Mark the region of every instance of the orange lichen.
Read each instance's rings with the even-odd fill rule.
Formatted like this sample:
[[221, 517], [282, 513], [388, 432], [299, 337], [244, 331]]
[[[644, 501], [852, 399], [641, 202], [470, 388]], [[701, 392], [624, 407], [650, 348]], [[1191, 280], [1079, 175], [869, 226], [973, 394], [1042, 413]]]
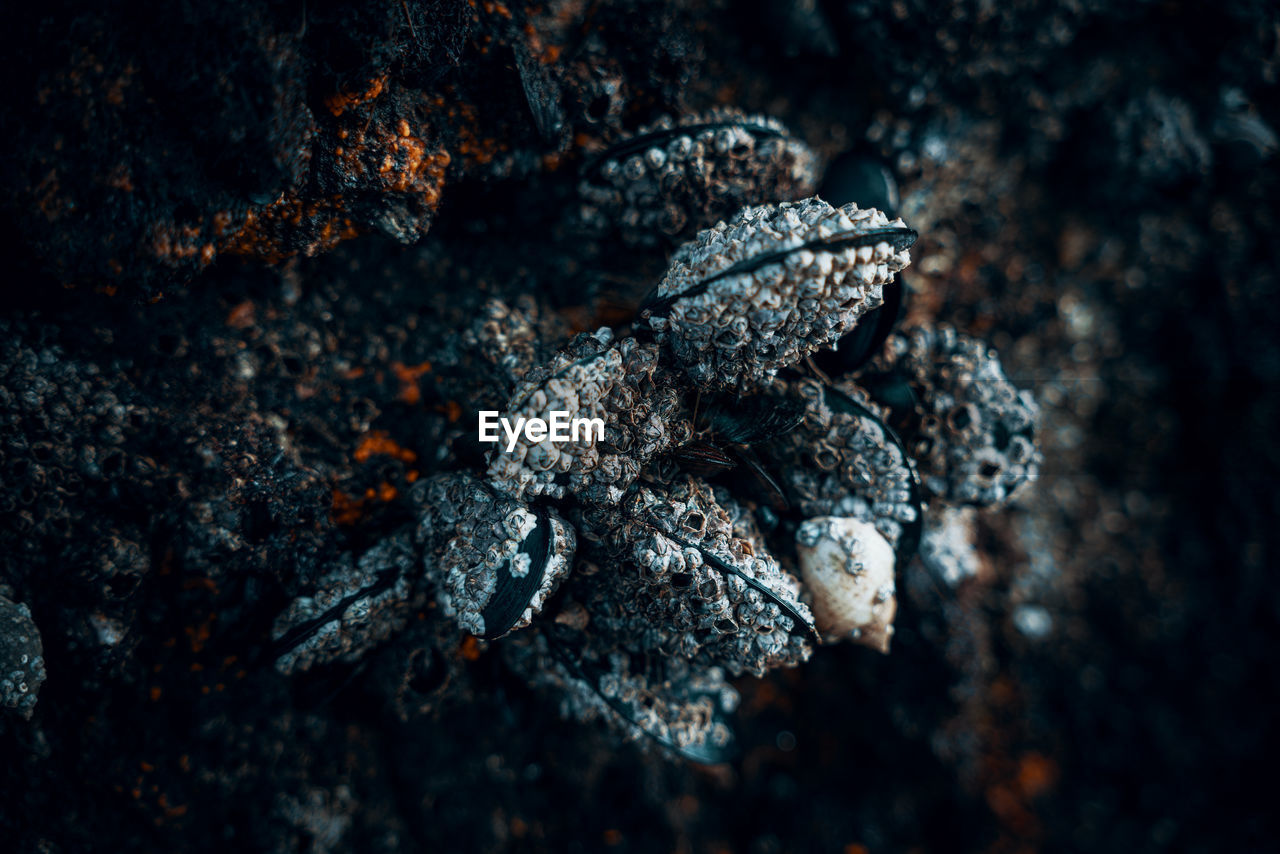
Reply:
[[298, 250], [284, 246], [284, 234], [307, 225], [314, 236], [305, 249], [305, 254], [312, 255], [331, 249], [344, 240], [357, 236], [361, 232], [345, 214], [341, 194], [320, 200], [305, 203], [291, 193], [264, 207], [248, 211], [242, 228], [223, 243], [221, 250], [230, 254], [253, 256], [270, 263], [276, 263], [297, 254]]
[[121, 163], [116, 165], [108, 175], [105, 183], [111, 187], [125, 192], [132, 193], [135, 189], [130, 171], [126, 164]]
[[374, 430], [364, 436], [353, 455], [356, 461], [362, 463], [367, 462], [369, 458], [375, 455], [391, 456], [405, 463], [412, 463], [416, 461], [417, 457], [416, 453], [402, 447], [392, 439], [386, 431]]
[[501, 153], [509, 149], [509, 145], [500, 139], [492, 137], [481, 137], [478, 132], [479, 126], [478, 116], [475, 107], [465, 102], [459, 102], [448, 106], [444, 97], [437, 96], [432, 103], [435, 108], [443, 111], [446, 117], [455, 128], [458, 138], [458, 150], [465, 166], [475, 166], [489, 164]]
[[211, 614], [198, 625], [186, 627], [184, 631], [187, 635], [192, 652], [199, 653], [203, 650], [212, 633], [212, 625], [216, 619], [216, 614]]
[[463, 411], [461, 406], [455, 400], [450, 400], [436, 407], [436, 411], [440, 412], [446, 416], [447, 420], [451, 423], [455, 423], [461, 418]]
[[465, 661], [475, 661], [480, 657], [481, 651], [478, 639], [474, 636], [468, 635], [462, 642], [459, 647], [459, 654]]
[[397, 396], [399, 400], [409, 404], [416, 404], [420, 402], [422, 397], [421, 391], [418, 381], [420, 377], [429, 372], [432, 368], [430, 361], [425, 361], [415, 366], [409, 366], [397, 361], [392, 364], [392, 369], [401, 384], [401, 390]]
[[1034, 798], [1052, 788], [1057, 778], [1057, 765], [1051, 760], [1038, 753], [1032, 752], [1023, 755], [1018, 761], [1018, 769], [1017, 780], [1018, 787], [1027, 798]]
[[359, 92], [344, 92], [329, 96], [324, 101], [325, 107], [336, 117], [341, 116], [345, 111], [376, 100], [382, 94], [388, 79], [386, 75], [381, 75], [370, 80], [366, 88]]
[[351, 496], [335, 488], [332, 494], [332, 507], [331, 514], [335, 523], [342, 526], [350, 526], [356, 524], [362, 519], [369, 508], [380, 503], [391, 503], [398, 495], [398, 490], [390, 483], [382, 482], [376, 489], [372, 487], [366, 489], [364, 495], [360, 497]]

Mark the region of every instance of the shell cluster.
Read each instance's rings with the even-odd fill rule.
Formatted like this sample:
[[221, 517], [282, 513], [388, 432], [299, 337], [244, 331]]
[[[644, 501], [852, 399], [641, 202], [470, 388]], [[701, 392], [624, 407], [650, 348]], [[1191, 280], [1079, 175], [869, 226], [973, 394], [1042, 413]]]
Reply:
[[589, 431], [577, 441], [557, 443], [546, 440], [531, 444], [523, 435], [510, 452], [503, 446], [491, 456], [487, 474], [496, 488], [519, 498], [572, 496], [589, 503], [605, 504], [618, 501], [649, 459], [687, 438], [690, 427], [678, 416], [682, 403], [672, 383], [671, 371], [660, 365], [657, 345], [629, 338], [613, 345], [611, 332], [606, 329], [593, 335], [581, 334], [548, 364], [538, 366], [518, 385], [506, 409], [506, 416], [549, 419], [552, 411], [568, 412], [571, 419], [599, 418], [605, 422], [604, 440], [599, 442]]
[[[533, 685], [559, 693], [563, 713], [579, 720], [603, 719], [620, 732], [699, 762], [721, 761], [733, 739], [726, 719], [738, 698], [727, 678], [800, 665], [821, 643], [847, 639], [887, 653], [894, 630], [897, 574], [925, 540], [930, 557], [945, 554], [960, 576], [973, 561], [946, 522], [942, 506], [999, 503], [1035, 473], [1034, 403], [1008, 383], [992, 351], [950, 329], [921, 329], [895, 338], [869, 363], [891, 330], [903, 292], [893, 278], [908, 265], [916, 232], [876, 210], [833, 206], [818, 198], [761, 205], [771, 175], [782, 193], [811, 183], [812, 155], [774, 122], [717, 113], [650, 128], [612, 150], [583, 183], [588, 208], [657, 243], [710, 215], [727, 217], [679, 248], [630, 329], [602, 328], [565, 339], [537, 305], [491, 302], [463, 334], [456, 364], [482, 365], [487, 399], [506, 399], [501, 415], [512, 426], [534, 418], [600, 419], [605, 431], [562, 442], [521, 433], [488, 449], [483, 471], [444, 471], [421, 479], [409, 490], [417, 522], [394, 537], [394, 560], [376, 550], [322, 579], [321, 593], [297, 599], [277, 622], [281, 670], [304, 669], [316, 660], [349, 659], [388, 635], [412, 603], [430, 595], [460, 629], [487, 641], [516, 633], [502, 648], [509, 666]], [[832, 381], [805, 359], [843, 340], [858, 352]]]
[[47, 678], [41, 637], [27, 605], [15, 602], [0, 594], [0, 708], [7, 709], [29, 720], [33, 715], [40, 687]]
[[611, 147], [585, 165], [580, 188], [582, 223], [602, 233], [616, 229], [624, 241], [632, 245], [647, 246], [689, 235], [757, 200], [760, 189], [768, 187], [774, 200], [794, 200], [811, 195], [817, 183], [817, 157], [805, 143], [792, 136], [782, 123], [768, 116], [745, 114], [730, 107], [677, 118], [664, 117]]
[[582, 722], [606, 721], [628, 739], [657, 744], [694, 761], [715, 762], [726, 758], [734, 738], [727, 718], [738, 706], [739, 694], [726, 680], [722, 668], [699, 668], [680, 658], [659, 658], [643, 671], [633, 665], [631, 657], [579, 632], [568, 630], [535, 635], [509, 644], [507, 658], [513, 668], [526, 675], [531, 685], [559, 696], [562, 716]]
[[782, 483], [792, 504], [806, 517], [832, 516], [849, 517], [872, 523], [892, 546], [900, 544], [905, 526], [919, 523], [920, 507], [914, 492], [910, 462], [884, 421], [885, 412], [854, 384], [845, 380], [830, 388], [811, 378], [779, 384], [805, 404], [805, 419], [796, 429], [779, 438], [768, 450], [782, 473]]
[[916, 400], [913, 416], [919, 437], [916, 444], [923, 484], [930, 492], [952, 503], [989, 507], [1001, 505], [1024, 483], [1037, 477], [1040, 458], [1033, 439], [1038, 409], [1029, 391], [1019, 391], [1006, 377], [995, 351], [980, 341], [945, 325], [916, 327], [892, 336], [877, 368], [907, 381]]
[[838, 209], [816, 197], [799, 202], [745, 208], [731, 220], [704, 231], [675, 253], [670, 267], [642, 315], [700, 388], [743, 390], [760, 383], [821, 348], [830, 347], [854, 327], [860, 317], [882, 304], [884, 286], [911, 262], [908, 248], [916, 236], [900, 219], [891, 222], [882, 212], [850, 204]]
[[[453, 617], [464, 630], [481, 637], [492, 638], [526, 627], [569, 572], [577, 540], [573, 530], [551, 508], [531, 508], [522, 501], [494, 492], [487, 483], [461, 473], [436, 475], [426, 484], [427, 508], [418, 527], [418, 538], [427, 548], [426, 575], [438, 584], [438, 599], [446, 614]], [[522, 593], [518, 601], [510, 597]]]
[[622, 568], [617, 577], [608, 580], [609, 590], [592, 590], [599, 607], [592, 609], [597, 626], [622, 635], [641, 638], [641, 646], [675, 656], [717, 663], [736, 675], [747, 672], [759, 675], [777, 666], [792, 666], [807, 659], [812, 651], [806, 632], [813, 618], [799, 598], [799, 582], [778, 565], [745, 513], [724, 490], [715, 495], [707, 484], [686, 475], [669, 484], [641, 485], [620, 508], [584, 515], [583, 538], [597, 541], [590, 552]]
[[325, 573], [318, 583], [316, 592], [295, 598], [274, 623], [272, 636], [281, 650], [276, 659], [276, 669], [285, 674], [304, 671], [319, 663], [354, 660], [403, 627], [407, 617], [412, 575], [408, 570], [415, 562], [416, 553], [407, 534], [400, 534], [381, 541], [355, 561], [348, 555], [343, 563]]

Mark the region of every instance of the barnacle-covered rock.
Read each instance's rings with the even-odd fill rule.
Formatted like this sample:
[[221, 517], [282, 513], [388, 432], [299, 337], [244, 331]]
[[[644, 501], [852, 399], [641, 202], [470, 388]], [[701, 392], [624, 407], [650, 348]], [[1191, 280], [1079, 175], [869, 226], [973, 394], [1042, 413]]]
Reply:
[[467, 351], [473, 351], [479, 356], [485, 371], [495, 373], [507, 392], [544, 358], [551, 346], [546, 343], [552, 336], [554, 321], [541, 311], [537, 302], [532, 296], [525, 294], [509, 301], [493, 298], [486, 301], [472, 325], [462, 334], [462, 342]]
[[796, 549], [805, 589], [810, 594], [817, 627], [824, 636], [833, 638], [846, 637], [884, 653], [888, 653], [897, 606], [894, 573], [895, 556], [892, 547], [871, 523], [852, 518], [824, 516], [805, 521], [796, 532]]
[[779, 472], [780, 481], [792, 505], [805, 517], [832, 516], [851, 517], [872, 523], [893, 547], [908, 555], [915, 548], [911, 538], [918, 534], [922, 512], [911, 463], [878, 409], [861, 390], [848, 381], [831, 387], [808, 378], [777, 384], [805, 403], [806, 415], [800, 426], [769, 444], [767, 451]]
[[792, 666], [808, 659], [814, 639], [811, 614], [799, 598], [799, 584], [768, 552], [758, 532], [742, 527], [744, 515], [726, 493], [714, 494], [708, 485], [686, 476], [665, 487], [642, 485], [618, 508], [584, 513], [583, 536], [595, 541], [600, 551], [621, 566], [616, 575], [593, 587], [589, 608], [594, 624], [629, 639], [632, 644], [687, 658], [701, 657], [727, 668], [735, 676], [747, 671], [759, 676], [772, 667]]
[[792, 136], [781, 122], [767, 116], [749, 115], [733, 108], [719, 108], [674, 120], [667, 116], [616, 144], [586, 164], [580, 186], [583, 224], [603, 234], [616, 228], [624, 240], [633, 245], [649, 245], [687, 235], [731, 215], [745, 205], [804, 198], [812, 193], [817, 181], [817, 157], [805, 143]]
[[602, 720], [629, 739], [656, 744], [684, 758], [701, 763], [715, 763], [730, 757], [734, 736], [726, 718], [736, 709], [740, 695], [726, 680], [723, 669], [677, 658], [659, 657], [648, 660], [639, 668], [631, 655], [586, 632], [562, 631], [537, 634], [505, 646], [509, 663], [535, 687], [558, 693], [562, 716], [584, 722]]
[[617, 502], [650, 458], [686, 440], [692, 431], [671, 371], [659, 365], [658, 347], [629, 337], [613, 345], [611, 332], [604, 330], [593, 335], [578, 335], [551, 363], [534, 370], [516, 389], [504, 415], [514, 424], [519, 417], [550, 420], [553, 412], [567, 412], [570, 420], [599, 418], [605, 423], [602, 442], [590, 429], [579, 434], [577, 441], [555, 442], [550, 437], [531, 443], [523, 433], [509, 452], [503, 440], [490, 455], [488, 473], [493, 486], [519, 499], [544, 495], [559, 498], [568, 493], [587, 503], [606, 504]]
[[42, 639], [27, 606], [0, 595], [0, 708], [11, 710], [27, 720], [33, 716], [39, 690], [46, 678]]
[[1029, 391], [1019, 391], [1006, 377], [995, 351], [986, 344], [945, 325], [932, 326], [922, 325], [894, 335], [875, 368], [907, 381], [915, 398], [913, 429], [920, 437], [911, 450], [919, 463], [923, 483], [929, 491], [951, 502], [993, 507], [1006, 501], [1022, 484], [1037, 477], [1040, 457], [1033, 440], [1039, 410]]
[[570, 570], [576, 546], [576, 534], [552, 509], [527, 505], [517, 499], [496, 493], [489, 485], [466, 474], [435, 475], [428, 483], [428, 509], [419, 526], [418, 537], [427, 547], [425, 562], [427, 576], [438, 583], [438, 598], [446, 614], [453, 616], [463, 629], [483, 638], [496, 638], [528, 625]]
[[352, 662], [403, 627], [408, 613], [416, 555], [409, 533], [400, 533], [383, 540], [355, 560], [348, 555], [338, 566], [324, 575], [316, 592], [296, 598], [276, 620], [272, 633], [276, 646], [276, 669], [285, 674], [305, 671], [316, 664], [338, 660]]
[[745, 208], [730, 221], [716, 224], [676, 251], [669, 269], [642, 314], [660, 341], [669, 348], [694, 383], [704, 389], [744, 389], [772, 378], [777, 371], [838, 340], [867, 312], [883, 304], [883, 288], [910, 262], [909, 249], [917, 235], [899, 219], [891, 221], [881, 212], [850, 204], [838, 209], [816, 197], [795, 203]]

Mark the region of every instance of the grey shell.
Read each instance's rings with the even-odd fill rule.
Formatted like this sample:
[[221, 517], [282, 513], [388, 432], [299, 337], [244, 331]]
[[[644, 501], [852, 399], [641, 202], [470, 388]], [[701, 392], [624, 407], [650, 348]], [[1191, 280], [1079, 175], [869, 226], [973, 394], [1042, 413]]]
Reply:
[[[826, 390], [816, 380], [806, 379], [777, 384], [805, 403], [806, 413], [803, 423], [771, 444], [767, 451], [776, 464], [787, 497], [804, 517], [831, 516], [851, 517], [872, 523], [896, 550], [905, 526], [918, 520], [920, 509], [912, 499], [911, 472], [902, 452], [873, 418], [832, 408]], [[848, 381], [835, 387], [871, 412], [881, 414], [864, 392]]]
[[272, 637], [282, 647], [275, 661], [276, 669], [285, 674], [305, 671], [315, 665], [335, 661], [353, 661], [402, 628], [407, 620], [416, 555], [408, 532], [384, 539], [354, 561], [349, 554], [321, 578], [316, 592], [296, 597], [274, 623]]
[[749, 204], [799, 199], [812, 194], [817, 182], [817, 159], [809, 147], [791, 135], [777, 119], [721, 108], [676, 119], [665, 117], [615, 145], [586, 165], [580, 187], [581, 221], [588, 230], [603, 234], [616, 229], [626, 243], [642, 247], [686, 237]]
[[877, 367], [906, 378], [915, 394], [921, 444], [914, 452], [925, 488], [948, 502], [988, 507], [1005, 503], [1022, 484], [1037, 477], [1040, 458], [1033, 439], [1039, 410], [1029, 391], [1019, 391], [1006, 377], [995, 351], [984, 343], [947, 326], [918, 326], [891, 337]]
[[602, 638], [589, 634], [575, 636], [572, 646], [551, 641], [545, 634], [536, 634], [504, 646], [508, 662], [536, 688], [548, 690], [559, 696], [561, 716], [582, 722], [603, 721], [626, 738], [644, 745], [660, 745], [677, 754], [700, 761], [715, 761], [734, 737], [725, 718], [736, 709], [740, 695], [726, 680], [723, 669], [676, 658], [656, 658], [645, 672], [636, 670], [629, 656]]
[[[717, 224], [677, 250], [643, 317], [697, 387], [705, 389], [747, 389], [770, 379], [782, 368], [795, 364], [818, 349], [834, 345], [867, 312], [883, 304], [883, 286], [911, 262], [908, 250], [875, 236], [891, 228], [908, 232], [901, 220], [890, 221], [883, 213], [851, 204], [838, 209], [816, 197], [799, 202], [742, 209], [732, 220]], [[777, 255], [779, 259], [753, 268], [752, 262]], [[871, 245], [854, 245], [861, 236]]]
[[493, 484], [517, 499], [530, 499], [541, 495], [560, 499], [567, 494], [594, 505], [616, 503], [652, 457], [687, 440], [692, 428], [682, 411], [683, 405], [671, 372], [659, 364], [657, 346], [629, 338], [612, 345], [610, 334], [580, 335], [550, 363], [535, 370], [516, 389], [504, 415], [514, 424], [517, 417], [549, 419], [551, 411], [567, 411], [570, 418], [600, 418], [605, 424], [603, 442], [592, 435], [560, 444], [547, 439], [531, 444], [523, 435], [510, 453], [504, 440], [489, 455], [488, 476]]
[[[426, 545], [425, 567], [428, 578], [436, 582], [438, 600], [445, 614], [452, 616], [463, 630], [491, 639], [527, 627], [571, 569], [576, 545], [576, 533], [553, 511], [545, 507], [534, 510], [521, 501], [495, 492], [489, 485], [467, 474], [446, 474], [433, 476], [427, 484], [427, 508], [419, 527], [419, 540]], [[542, 575], [514, 614], [510, 626], [486, 625], [486, 611], [515, 579], [525, 579], [532, 572]], [[527, 547], [539, 525], [546, 525], [546, 551], [531, 554]]]
[[[686, 658], [698, 658], [723, 666], [736, 676], [746, 672], [761, 675], [772, 667], [793, 666], [807, 659], [812, 650], [806, 632], [812, 626], [812, 616], [799, 598], [799, 581], [780, 568], [759, 537], [743, 537], [734, 532], [734, 521], [743, 514], [726, 493], [715, 494], [707, 484], [687, 476], [665, 487], [642, 485], [619, 509], [583, 514], [584, 537], [592, 537], [620, 568], [589, 594], [593, 622], [629, 639], [638, 646]], [[798, 626], [789, 614], [740, 577], [708, 563], [699, 548], [710, 553], [761, 584], [790, 607], [808, 625]]]
[[14, 602], [0, 595], [0, 707], [11, 710], [27, 720], [33, 715], [38, 693], [47, 676], [43, 654], [42, 640], [27, 605]]

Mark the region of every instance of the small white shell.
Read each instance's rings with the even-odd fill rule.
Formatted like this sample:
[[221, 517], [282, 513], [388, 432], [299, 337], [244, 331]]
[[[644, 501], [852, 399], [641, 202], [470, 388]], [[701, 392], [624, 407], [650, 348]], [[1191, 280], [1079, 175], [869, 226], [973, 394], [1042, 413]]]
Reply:
[[896, 593], [894, 577], [895, 556], [891, 546], [871, 523], [848, 517], [823, 516], [807, 520], [797, 532], [797, 550], [803, 583], [812, 596], [812, 609], [818, 630], [828, 638], [848, 637], [856, 642], [887, 653], [893, 632], [892, 622], [896, 613]]

